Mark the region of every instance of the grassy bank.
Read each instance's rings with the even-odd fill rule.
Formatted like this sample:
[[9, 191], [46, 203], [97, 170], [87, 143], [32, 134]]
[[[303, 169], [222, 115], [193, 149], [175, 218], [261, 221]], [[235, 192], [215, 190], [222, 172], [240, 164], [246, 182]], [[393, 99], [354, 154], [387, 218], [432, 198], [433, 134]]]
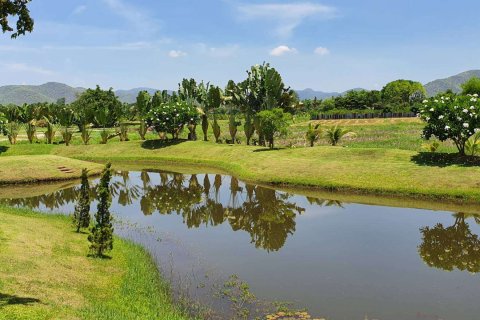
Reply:
[[0, 319], [162, 319], [175, 320], [185, 319], [177, 309], [172, 305], [167, 286], [161, 279], [156, 267], [146, 252], [140, 247], [120, 239], [115, 238], [115, 247], [112, 253], [113, 259], [107, 260], [87, 258], [88, 246], [85, 234], [73, 233], [68, 218], [61, 216], [50, 216], [37, 214], [24, 210], [0, 208]]
[[[350, 192], [433, 198], [459, 199], [480, 202], [480, 190], [479, 186], [480, 166], [457, 163], [443, 159], [431, 158], [431, 154], [420, 154], [414, 151], [395, 149], [371, 148], [352, 148], [321, 146], [313, 148], [292, 148], [273, 150], [252, 146], [219, 144], [199, 141], [193, 142], [181, 141], [169, 144], [159, 141], [148, 141], [112, 142], [106, 145], [53, 146], [48, 149], [49, 153], [64, 157], [101, 162], [112, 161], [143, 161], [145, 168], [150, 163], [184, 164], [205, 166], [233, 174], [244, 180], [272, 184], [283, 184], [316, 187], [331, 190], [341, 190]], [[8, 155], [19, 155], [26, 146], [29, 153], [37, 146], [17, 145], [9, 148], [3, 155], [8, 162]], [[44, 148], [39, 148], [38, 152], [45, 152]]]
[[[90, 175], [95, 175], [101, 173], [102, 166], [94, 163], [52, 155], [21, 155], [23, 156], [4, 157], [0, 157], [0, 184], [14, 184], [38, 182], [46, 182], [68, 180], [79, 178], [83, 168], [87, 168]], [[36, 148], [36, 145], [29, 148], [32, 150]]]

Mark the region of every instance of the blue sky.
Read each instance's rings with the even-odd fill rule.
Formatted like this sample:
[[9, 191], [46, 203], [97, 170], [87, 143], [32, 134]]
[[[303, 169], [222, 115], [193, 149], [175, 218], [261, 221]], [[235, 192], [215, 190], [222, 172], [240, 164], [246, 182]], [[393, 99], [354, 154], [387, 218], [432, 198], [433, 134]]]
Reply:
[[478, 40], [480, 1], [388, 0], [294, 1], [178, 0], [32, 0], [31, 11], [36, 23], [34, 33], [11, 41], [7, 35], [0, 35], [0, 85], [13, 84], [39, 84], [49, 81], [63, 82], [73, 86], [91, 87], [96, 84], [117, 89], [124, 89], [144, 86], [162, 89], [175, 89], [182, 77], [192, 77], [224, 86], [229, 79], [237, 81], [243, 80], [249, 66], [267, 61], [280, 71], [286, 84], [296, 89], [311, 88], [324, 91], [341, 91], [357, 87], [377, 89], [392, 80], [404, 78], [425, 82], [471, 69], [480, 69], [480, 44]]

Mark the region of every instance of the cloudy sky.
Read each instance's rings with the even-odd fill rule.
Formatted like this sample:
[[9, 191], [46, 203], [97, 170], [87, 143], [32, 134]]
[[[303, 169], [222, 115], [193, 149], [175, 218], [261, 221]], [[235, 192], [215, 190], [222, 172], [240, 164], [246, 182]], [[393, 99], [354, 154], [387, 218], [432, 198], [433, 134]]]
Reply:
[[0, 85], [13, 84], [39, 84], [49, 81], [63, 82], [73, 86], [91, 87], [96, 84], [121, 89], [146, 86], [162, 89], [174, 89], [183, 77], [191, 77], [223, 85], [230, 79], [238, 81], [244, 79], [246, 69], [251, 65], [268, 61], [280, 71], [287, 85], [297, 89], [310, 88], [325, 91], [342, 91], [357, 87], [372, 89], [379, 88], [389, 81], [404, 78], [427, 82], [433, 79], [449, 76], [467, 70], [480, 68], [480, 43], [478, 39], [480, 3], [476, 0], [339, 0], [311, 1], [161, 0], [32, 0], [31, 11], [36, 23], [33, 33], [15, 40], [0, 34]]

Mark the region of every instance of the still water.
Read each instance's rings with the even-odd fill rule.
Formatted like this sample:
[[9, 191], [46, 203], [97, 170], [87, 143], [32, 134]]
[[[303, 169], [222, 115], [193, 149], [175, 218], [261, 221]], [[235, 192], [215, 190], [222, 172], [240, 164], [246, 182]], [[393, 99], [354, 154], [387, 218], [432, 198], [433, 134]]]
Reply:
[[[144, 234], [133, 237], [132, 233], [121, 227], [116, 228], [118, 233], [144, 244], [163, 267], [164, 273], [187, 274], [198, 284], [201, 273], [229, 275], [235, 274], [250, 284], [252, 292], [261, 299], [295, 302], [296, 307], [306, 307], [313, 315], [334, 320], [376, 319], [383, 320], [408, 320], [413, 319], [480, 320], [480, 217], [469, 214], [365, 205], [305, 197], [254, 185], [245, 184], [233, 177], [208, 174], [187, 175], [165, 172], [118, 172], [112, 183], [112, 213], [126, 225], [133, 225], [139, 230], [149, 230]], [[28, 198], [2, 200], [12, 205], [28, 207], [48, 212], [72, 213], [78, 185], [44, 195]], [[96, 179], [92, 184], [92, 196], [95, 192]]]

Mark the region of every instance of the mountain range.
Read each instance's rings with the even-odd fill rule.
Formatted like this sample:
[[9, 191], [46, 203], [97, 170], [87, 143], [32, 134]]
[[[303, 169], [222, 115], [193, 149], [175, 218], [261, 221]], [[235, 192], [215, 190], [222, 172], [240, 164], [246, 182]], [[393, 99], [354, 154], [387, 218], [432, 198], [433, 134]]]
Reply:
[[[62, 83], [50, 82], [38, 86], [32, 85], [9, 85], [0, 87], [0, 104], [15, 104], [20, 105], [25, 103], [48, 102], [55, 102], [64, 97], [67, 103], [73, 102], [77, 96], [86, 90], [85, 88], [76, 87], [72, 87]], [[437, 79], [424, 85], [429, 97], [449, 89], [457, 93], [461, 91], [461, 85], [472, 77], [480, 77], [480, 70], [471, 70], [443, 79]], [[316, 91], [312, 89], [297, 90], [300, 99], [322, 99], [344, 95], [347, 92], [353, 90], [361, 90], [360, 87], [343, 92], [330, 92]], [[122, 102], [130, 103], [134, 103], [139, 91], [146, 90], [151, 94], [155, 93], [158, 89], [141, 87], [128, 90], [120, 90], [114, 91]]]

